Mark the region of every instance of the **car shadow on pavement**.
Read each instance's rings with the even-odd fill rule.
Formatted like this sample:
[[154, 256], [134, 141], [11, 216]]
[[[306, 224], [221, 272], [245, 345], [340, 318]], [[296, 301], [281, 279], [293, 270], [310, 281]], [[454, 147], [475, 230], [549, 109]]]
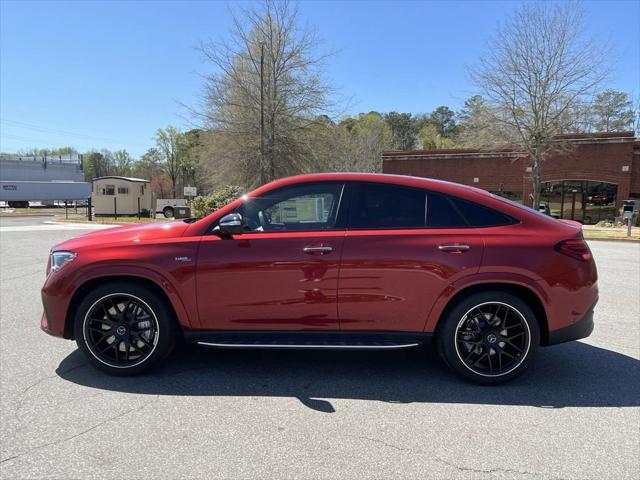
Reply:
[[64, 380], [92, 388], [148, 395], [287, 397], [298, 398], [306, 407], [329, 414], [335, 411], [330, 399], [350, 399], [373, 400], [394, 403], [458, 403], [496, 405], [520, 405], [547, 408], [578, 407], [631, 407], [640, 405], [640, 361], [632, 357], [579, 342], [542, 348], [530, 371], [522, 377], [502, 386], [484, 387], [468, 383], [446, 370], [430, 348], [401, 351], [371, 352], [335, 351], [218, 350], [198, 348], [184, 348], [167, 359], [161, 367], [144, 375], [133, 377], [113, 377], [96, 370], [87, 364], [82, 354], [76, 350], [62, 361], [55, 372]]

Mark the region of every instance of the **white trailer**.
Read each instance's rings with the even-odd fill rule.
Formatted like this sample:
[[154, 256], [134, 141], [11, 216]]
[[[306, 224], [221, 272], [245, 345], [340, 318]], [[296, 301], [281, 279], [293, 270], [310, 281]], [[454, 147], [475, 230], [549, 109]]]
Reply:
[[0, 183], [0, 201], [4, 201], [8, 203], [9, 207], [28, 207], [30, 201], [52, 202], [55, 201], [75, 201], [79, 200], [86, 201], [91, 194], [91, 184], [87, 182], [65, 181], [6, 181], [2, 180]]

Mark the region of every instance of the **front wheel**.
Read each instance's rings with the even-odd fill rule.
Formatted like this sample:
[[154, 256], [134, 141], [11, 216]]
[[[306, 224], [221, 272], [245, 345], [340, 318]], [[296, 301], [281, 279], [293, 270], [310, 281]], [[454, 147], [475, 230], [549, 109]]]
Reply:
[[175, 336], [174, 321], [165, 300], [150, 289], [143, 286], [124, 282], [109, 282], [93, 290], [81, 301], [75, 316], [74, 331], [77, 344], [93, 366], [108, 373], [116, 375], [132, 375], [144, 372], [154, 366], [171, 352]]
[[441, 357], [453, 370], [468, 379], [481, 384], [494, 384], [503, 383], [520, 375], [530, 366], [540, 343], [540, 333], [537, 319], [529, 306], [514, 294], [498, 291], [490, 291], [473, 294], [460, 301], [447, 313], [438, 329], [436, 337], [436, 346]]

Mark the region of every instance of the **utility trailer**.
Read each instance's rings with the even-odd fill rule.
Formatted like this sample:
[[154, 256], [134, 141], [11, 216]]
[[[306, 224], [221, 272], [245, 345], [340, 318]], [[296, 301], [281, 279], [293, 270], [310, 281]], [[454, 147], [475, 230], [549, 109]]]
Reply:
[[5, 201], [12, 208], [28, 207], [30, 201], [39, 201], [43, 202], [85, 200], [91, 195], [91, 183], [86, 182], [68, 181], [3, 181], [0, 181], [0, 201]]

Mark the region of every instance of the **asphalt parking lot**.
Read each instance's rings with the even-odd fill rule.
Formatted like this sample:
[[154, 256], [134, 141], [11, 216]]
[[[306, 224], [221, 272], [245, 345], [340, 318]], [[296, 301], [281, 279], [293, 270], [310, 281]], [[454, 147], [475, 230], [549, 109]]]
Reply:
[[112, 378], [89, 368], [73, 343], [47, 336], [38, 329], [41, 310], [39, 294], [50, 246], [84, 231], [43, 226], [42, 219], [17, 220], [0, 219], [0, 332], [1, 478], [406, 478], [637, 479], [640, 471], [640, 243], [591, 241], [599, 270], [601, 299], [596, 310], [596, 331], [586, 340], [542, 349], [531, 373], [500, 388], [471, 386], [446, 372], [429, 349], [397, 352], [308, 352], [184, 350], [171, 357], [159, 371], [136, 378]]

